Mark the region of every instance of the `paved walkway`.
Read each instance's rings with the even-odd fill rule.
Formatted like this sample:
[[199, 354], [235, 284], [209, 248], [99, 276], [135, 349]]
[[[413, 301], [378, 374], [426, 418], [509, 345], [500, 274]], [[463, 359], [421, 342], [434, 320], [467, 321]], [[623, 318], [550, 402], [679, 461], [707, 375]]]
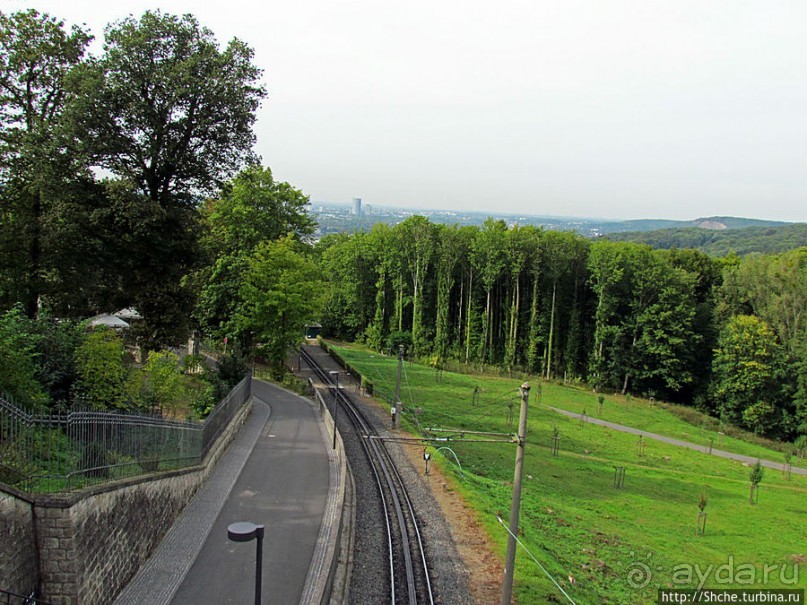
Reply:
[[[702, 452], [709, 453], [710, 447], [668, 437], [627, 426], [591, 417], [587, 415], [586, 422], [610, 428], [619, 431], [643, 436], [643, 437]], [[713, 448], [711, 451], [711, 455], [734, 460], [754, 465], [758, 459], [754, 457], [729, 452]], [[783, 463], [779, 463], [767, 460], [760, 459], [761, 466], [778, 470], [782, 470]], [[552, 410], [569, 417], [580, 418], [583, 414], [548, 406]], [[792, 474], [807, 475], [807, 469], [793, 465]]]
[[268, 603], [299, 603], [315, 592], [310, 584], [321, 581], [322, 574], [308, 572], [323, 567], [323, 539], [335, 519], [333, 514], [335, 457], [326, 445], [328, 440], [317, 412], [308, 400], [277, 387], [257, 380], [253, 382], [254, 409], [225, 454], [148, 561], [115, 601], [119, 604], [199, 604], [252, 603], [254, 599], [255, 565], [255, 542], [237, 543], [227, 540], [227, 525], [237, 521], [249, 521], [265, 525], [263, 564], [263, 602]]

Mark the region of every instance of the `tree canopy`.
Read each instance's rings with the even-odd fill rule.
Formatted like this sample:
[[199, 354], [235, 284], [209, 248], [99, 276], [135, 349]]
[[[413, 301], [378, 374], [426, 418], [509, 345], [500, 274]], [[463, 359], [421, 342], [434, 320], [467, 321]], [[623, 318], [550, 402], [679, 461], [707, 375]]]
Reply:
[[110, 25], [105, 32], [104, 54], [96, 61], [84, 65], [75, 83], [80, 92], [73, 114], [78, 135], [91, 159], [118, 177], [133, 181], [141, 193], [165, 206], [180, 203], [192, 203], [195, 195], [212, 193], [242, 166], [253, 160], [255, 113], [266, 91], [258, 83], [261, 71], [252, 64], [253, 51], [239, 39], [232, 39], [223, 51], [219, 49], [212, 32], [199, 24], [193, 15], [176, 16], [160, 12], [146, 11], [139, 20], [129, 17]]

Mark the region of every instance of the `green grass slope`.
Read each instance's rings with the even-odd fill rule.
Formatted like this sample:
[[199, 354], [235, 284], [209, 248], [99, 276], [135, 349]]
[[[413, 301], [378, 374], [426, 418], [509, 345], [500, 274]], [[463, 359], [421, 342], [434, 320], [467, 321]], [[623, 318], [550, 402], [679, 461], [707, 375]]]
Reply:
[[[761, 485], [758, 505], [749, 505], [749, 468], [740, 463], [647, 439], [641, 454], [635, 436], [580, 421], [549, 410], [549, 405], [598, 416], [596, 395], [533, 379], [530, 400], [520, 531], [526, 549], [517, 553], [515, 594], [520, 603], [561, 603], [567, 600], [540, 568], [544, 567], [578, 604], [612, 603], [627, 604], [656, 603], [659, 588], [804, 588], [807, 584], [804, 530], [807, 514], [807, 478], [800, 476], [784, 477], [781, 472], [768, 469]], [[514, 444], [462, 441], [461, 430], [514, 433], [518, 415], [520, 378], [481, 377], [445, 372], [439, 377], [433, 368], [406, 363], [401, 394], [405, 409], [404, 420], [413, 431], [429, 426], [458, 429], [451, 441], [435, 444], [443, 448], [435, 458], [455, 479], [456, 486], [479, 515], [504, 558], [508, 534], [497, 520], [497, 513], [507, 520], [510, 505], [515, 451]], [[600, 415], [605, 419], [704, 444], [717, 435], [685, 423], [667, 410], [636, 399], [629, 401], [607, 397]], [[352, 344], [332, 347], [350, 368], [372, 382], [375, 391], [389, 398], [394, 390], [397, 361]], [[726, 440], [723, 449], [781, 461], [781, 453], [736, 440]], [[699, 494], [708, 495], [706, 535], [695, 536]], [[614, 488], [614, 466], [626, 467], [624, 488]], [[551, 454], [553, 428], [559, 433], [559, 456]], [[447, 447], [456, 455], [463, 469], [459, 470]], [[473, 390], [478, 387], [480, 396], [474, 403]]]

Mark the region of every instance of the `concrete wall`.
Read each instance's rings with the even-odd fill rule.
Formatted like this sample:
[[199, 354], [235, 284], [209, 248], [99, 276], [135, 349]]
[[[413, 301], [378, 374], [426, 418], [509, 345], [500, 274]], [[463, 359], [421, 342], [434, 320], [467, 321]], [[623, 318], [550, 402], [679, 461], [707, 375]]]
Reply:
[[246, 404], [219, 438], [202, 465], [180, 470], [153, 474], [97, 486], [69, 494], [31, 497], [0, 484], [0, 536], [12, 535], [12, 539], [0, 547], [0, 587], [21, 594], [29, 594], [37, 587], [41, 598], [64, 605], [92, 605], [109, 603], [134, 575], [159, 542], [198, 488], [203, 483], [252, 408], [251, 404]]

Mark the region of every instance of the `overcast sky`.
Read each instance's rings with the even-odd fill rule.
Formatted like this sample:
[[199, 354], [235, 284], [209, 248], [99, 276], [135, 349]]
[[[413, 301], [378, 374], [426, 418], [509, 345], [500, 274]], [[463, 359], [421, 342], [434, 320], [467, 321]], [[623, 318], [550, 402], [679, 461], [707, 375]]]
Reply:
[[275, 2], [217, 1], [0, 0], [3, 11], [32, 7], [86, 27], [100, 40], [107, 22], [155, 8], [178, 14], [192, 12], [223, 44], [235, 36], [252, 46], [269, 94], [258, 114], [257, 151], [278, 179], [291, 182], [317, 201], [349, 202], [355, 196], [370, 204], [612, 218], [686, 218], [725, 215], [807, 222], [807, 3], [802, 0], [497, 0], [408, 0], [404, 2], [304, 0]]

